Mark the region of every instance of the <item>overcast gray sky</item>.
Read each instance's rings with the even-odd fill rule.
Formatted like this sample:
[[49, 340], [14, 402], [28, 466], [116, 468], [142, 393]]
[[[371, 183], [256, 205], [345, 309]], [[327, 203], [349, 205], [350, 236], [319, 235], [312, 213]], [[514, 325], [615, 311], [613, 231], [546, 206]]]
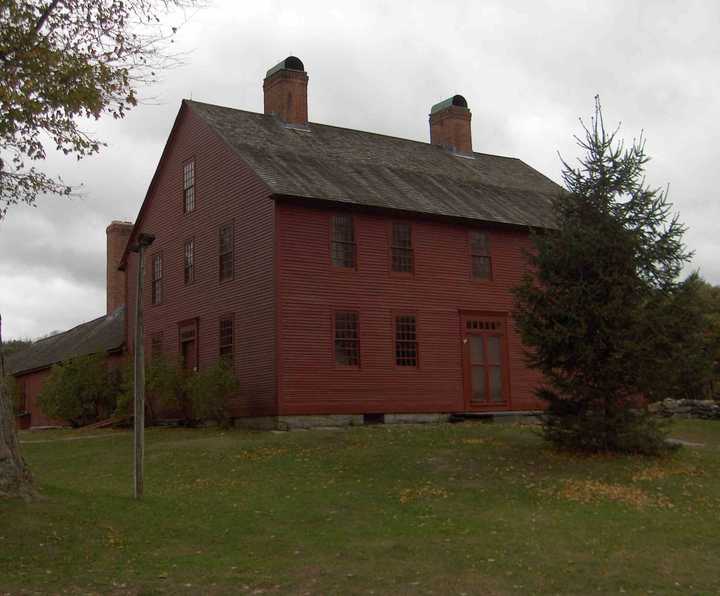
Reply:
[[81, 199], [45, 198], [34, 208], [14, 207], [0, 224], [0, 309], [5, 337], [36, 337], [54, 330], [63, 330], [105, 313], [105, 227], [113, 219], [134, 220], [183, 97], [261, 112], [264, 71], [292, 53], [302, 59], [309, 74], [309, 114], [312, 121], [427, 141], [429, 106], [457, 92], [467, 97], [471, 113], [474, 150], [517, 157], [559, 182], [559, 150], [567, 159], [579, 155], [571, 136], [579, 131], [578, 117], [591, 115], [595, 93], [600, 94], [607, 123], [622, 121], [624, 138], [630, 140], [644, 128], [651, 157], [647, 180], [658, 187], [670, 183], [670, 197], [689, 229], [685, 241], [696, 253], [692, 267], [713, 283], [720, 284], [718, 222], [720, 207], [714, 177], [719, 159], [717, 145], [720, 135], [720, 2], [698, 1], [462, 1], [328, 2], [266, 1], [258, 3], [215, 0], [179, 32], [177, 48], [187, 53], [185, 65], [164, 74], [162, 82], [144, 93], [155, 99], [138, 107], [123, 121], [102, 120], [90, 126], [109, 146], [98, 156], [78, 162], [52, 154], [43, 167], [61, 175], [72, 184], [84, 183]]

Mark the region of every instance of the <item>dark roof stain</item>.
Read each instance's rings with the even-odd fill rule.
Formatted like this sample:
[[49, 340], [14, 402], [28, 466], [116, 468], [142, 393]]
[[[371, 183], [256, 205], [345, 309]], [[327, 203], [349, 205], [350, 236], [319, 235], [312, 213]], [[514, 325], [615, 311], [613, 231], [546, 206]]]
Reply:
[[222, 138], [256, 173], [274, 194], [326, 200], [350, 204], [497, 223], [544, 228], [553, 228], [552, 199], [563, 191], [559, 185], [518, 159], [478, 153], [463, 157], [436, 145], [372, 133], [313, 123], [303, 126], [286, 125], [273, 116], [185, 100], [186, 104]]
[[7, 361], [7, 371], [12, 374], [16, 374], [46, 368], [74, 357], [106, 352], [121, 349], [125, 342], [125, 307], [122, 306], [110, 314], [79, 325], [67, 331], [37, 341], [25, 349], [10, 356]]

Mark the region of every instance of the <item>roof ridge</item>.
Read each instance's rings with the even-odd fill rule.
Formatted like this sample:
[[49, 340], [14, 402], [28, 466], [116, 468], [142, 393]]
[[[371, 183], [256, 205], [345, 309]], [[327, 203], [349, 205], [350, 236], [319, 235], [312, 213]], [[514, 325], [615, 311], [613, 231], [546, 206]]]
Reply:
[[81, 327], [87, 326], [109, 316], [106, 314], [97, 317], [89, 321], [84, 322], [80, 323], [73, 327], [50, 336], [41, 338], [31, 342], [31, 346], [49, 340], [54, 339], [67, 334]]
[[[437, 147], [442, 150], [441, 146], [431, 144], [430, 142], [407, 138], [394, 135], [352, 128], [336, 125], [309, 121], [308, 125], [354, 132], [406, 142], [414, 143], [429, 147]], [[275, 120], [275, 117], [263, 113], [210, 103], [189, 99], [183, 99], [184, 102], [199, 104], [207, 106], [249, 114], [256, 116], [271, 118]], [[512, 160], [523, 161], [516, 157], [483, 152], [473, 151], [472, 155], [477, 155]]]

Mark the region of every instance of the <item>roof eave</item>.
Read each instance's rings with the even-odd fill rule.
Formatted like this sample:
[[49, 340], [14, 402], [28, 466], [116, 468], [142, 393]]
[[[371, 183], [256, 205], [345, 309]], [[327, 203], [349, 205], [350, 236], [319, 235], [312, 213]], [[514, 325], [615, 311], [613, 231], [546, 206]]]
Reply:
[[512, 222], [452, 215], [426, 211], [406, 210], [384, 206], [364, 204], [329, 198], [279, 193], [271, 193], [270, 197], [274, 200], [294, 200], [308, 202], [314, 202], [316, 206], [330, 205], [345, 208], [388, 213], [401, 214], [406, 217], [423, 217], [431, 219], [478, 224], [488, 224], [494, 226], [536, 230], [548, 230], [557, 229], [553, 226]]

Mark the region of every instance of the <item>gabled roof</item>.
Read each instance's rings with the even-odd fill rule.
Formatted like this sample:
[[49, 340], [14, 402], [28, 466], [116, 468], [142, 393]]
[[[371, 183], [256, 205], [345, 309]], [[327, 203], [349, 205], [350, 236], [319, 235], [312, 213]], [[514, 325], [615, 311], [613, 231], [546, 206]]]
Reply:
[[541, 228], [553, 227], [551, 199], [562, 191], [561, 187], [520, 160], [479, 153], [468, 156], [456, 155], [439, 146], [377, 134], [311, 123], [305, 126], [286, 125], [273, 116], [238, 110], [184, 99], [185, 104], [215, 131], [267, 185], [275, 195], [311, 198], [418, 213]]
[[27, 348], [10, 356], [7, 362], [7, 371], [12, 374], [16, 374], [46, 368], [74, 357], [109, 352], [121, 349], [125, 341], [125, 317], [126, 307], [122, 306], [110, 314], [79, 325], [69, 330], [35, 342]]

